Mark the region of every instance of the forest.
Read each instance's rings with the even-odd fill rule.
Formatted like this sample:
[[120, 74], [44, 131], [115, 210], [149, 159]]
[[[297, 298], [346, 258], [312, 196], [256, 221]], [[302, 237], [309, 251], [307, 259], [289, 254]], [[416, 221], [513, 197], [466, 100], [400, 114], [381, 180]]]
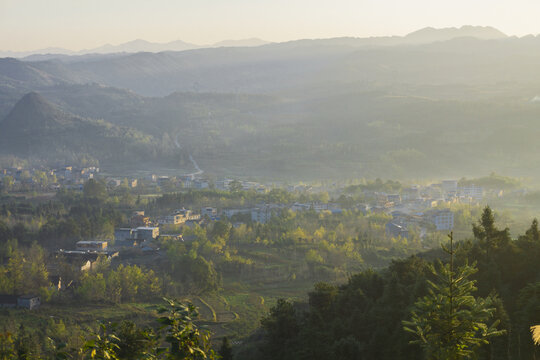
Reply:
[[[539, 274], [540, 236], [538, 221], [534, 220], [526, 233], [514, 240], [509, 237], [509, 228], [501, 229], [495, 225], [492, 209], [486, 207], [477, 223], [473, 225], [473, 238], [459, 243], [450, 255], [443, 251], [423, 253], [400, 260], [393, 260], [387, 268], [381, 271], [368, 270], [352, 275], [345, 284], [317, 283], [309, 294], [307, 302], [293, 302], [281, 299], [261, 321], [261, 329], [244, 345], [237, 358], [286, 359], [443, 359], [531, 359], [537, 356], [538, 348], [532, 341], [530, 328], [540, 322], [540, 289]], [[461, 284], [455, 282], [455, 315], [443, 305], [450, 292], [443, 286], [450, 286], [449, 282], [440, 281], [450, 270], [440, 262], [448, 263], [451, 258], [458, 269], [453, 272]], [[416, 313], [423, 308], [428, 312]], [[477, 323], [466, 328], [471, 321]], [[441, 353], [447, 346], [448, 352]]]
[[[482, 338], [477, 330], [472, 333], [471, 351], [482, 359], [528, 359], [535, 351], [528, 328], [540, 322], [538, 278], [539, 271], [540, 235], [536, 219], [523, 234], [512, 238], [510, 228], [497, 226], [496, 220], [507, 225], [508, 219], [487, 207], [454, 205], [456, 239], [452, 253], [454, 270], [445, 270], [450, 256], [439, 246], [447, 244], [446, 234], [434, 232], [429, 236], [422, 236], [412, 228], [409, 239], [389, 237], [383, 229], [389, 215], [359, 211], [350, 205], [367, 200], [362, 189], [395, 191], [403, 187], [398, 181], [376, 181], [347, 187], [341, 197], [331, 198], [328, 193], [298, 193], [275, 189], [267, 193], [251, 191], [189, 190], [155, 196], [139, 195], [126, 188], [109, 189], [99, 181], [89, 181], [82, 192], [61, 190], [52, 198], [24, 197], [7, 194], [0, 199], [0, 294], [34, 293], [42, 297], [42, 307], [21, 317], [13, 317], [15, 310], [0, 310], [2, 340], [7, 348], [27, 354], [27, 358], [54, 358], [60, 353], [77, 358], [91, 357], [91, 346], [106, 338], [118, 359], [129, 358], [121, 347], [126, 346], [124, 337], [139, 336], [144, 345], [134, 353], [142, 356], [164, 346], [167, 337], [156, 321], [163, 297], [200, 313], [188, 327], [198, 327], [209, 332], [204, 351], [221, 349], [237, 359], [263, 358], [274, 359], [327, 359], [420, 358], [429, 351], [411, 329], [411, 324], [423, 323], [419, 310], [426, 308], [432, 288], [442, 274], [456, 273], [467, 279], [462, 296], [475, 300], [482, 315], [468, 310], [470, 324], [487, 326], [489, 336]], [[81, 239], [112, 239], [115, 227], [125, 226], [133, 209], [144, 209], [151, 217], [166, 214], [177, 207], [200, 208], [206, 206], [231, 207], [261, 203], [293, 203], [298, 201], [339, 202], [347, 209], [339, 213], [283, 210], [266, 223], [256, 223], [241, 214], [215, 221], [207, 220], [191, 227], [170, 225], [161, 229], [168, 234], [180, 234], [185, 240], [180, 242], [173, 237], [162, 237], [157, 240], [158, 252], [148, 256], [137, 249], [122, 251], [117, 258], [98, 257], [92, 271], [80, 271], [77, 264], [57, 252], [59, 248], [70, 249]], [[60, 290], [53, 280], [59, 276], [67, 287]], [[491, 175], [485, 182], [495, 181]]]

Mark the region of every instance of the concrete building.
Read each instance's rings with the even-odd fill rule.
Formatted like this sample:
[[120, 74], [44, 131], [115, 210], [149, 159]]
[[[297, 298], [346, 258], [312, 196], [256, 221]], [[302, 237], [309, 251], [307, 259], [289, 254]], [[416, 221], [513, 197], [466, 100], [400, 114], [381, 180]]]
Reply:
[[403, 189], [402, 192], [401, 196], [403, 201], [410, 201], [418, 199], [420, 196], [420, 190], [418, 186], [411, 186], [413, 187]]
[[483, 188], [479, 186], [472, 184], [473, 185], [465, 186], [458, 188], [458, 193], [460, 197], [465, 198], [469, 198], [473, 200], [478, 201], [482, 200], [483, 196]]
[[106, 241], [80, 241], [76, 243], [76, 249], [82, 251], [106, 251], [108, 246], [108, 242]]
[[240, 214], [247, 214], [251, 213], [251, 209], [224, 209], [223, 208], [222, 213], [225, 217], [230, 218], [235, 215]]
[[441, 182], [441, 186], [445, 196], [449, 196], [447, 195], [453, 196], [457, 194], [458, 186], [458, 181], [456, 180], [444, 180]]
[[158, 224], [163, 225], [178, 225], [184, 223], [186, 220], [185, 216], [180, 214], [174, 214], [170, 215], [164, 216], [158, 219]]
[[454, 213], [448, 209], [444, 209], [442, 210], [436, 210], [426, 213], [427, 220], [435, 225], [437, 231], [449, 231], [453, 229], [454, 225]]
[[33, 295], [22, 295], [17, 298], [17, 307], [21, 308], [25, 308], [30, 310], [38, 308], [41, 304], [40, 297]]
[[266, 223], [268, 222], [275, 213], [275, 211], [269, 207], [263, 207], [259, 208], [255, 208], [251, 210], [251, 218], [253, 222]]
[[130, 219], [130, 225], [132, 228], [141, 227], [146, 227], [150, 226], [151, 222], [149, 217], [145, 216], [145, 212], [143, 211], [134, 211]]
[[136, 230], [132, 228], [116, 228], [114, 234], [115, 238], [115, 242], [127, 240], [132, 239], [136, 239]]
[[137, 228], [136, 229], [136, 238], [139, 240], [145, 240], [150, 241], [156, 239], [159, 235], [159, 227], [139, 227]]
[[39, 296], [31, 295], [10, 295], [0, 294], [0, 307], [16, 308], [25, 308], [30, 310], [35, 309], [39, 307], [41, 303]]
[[215, 218], [217, 215], [217, 209], [212, 207], [206, 207], [201, 209], [201, 217], [207, 216], [211, 218]]
[[397, 238], [397, 237], [408, 238], [409, 236], [409, 232], [405, 225], [395, 222], [388, 222], [385, 227], [386, 234], [387, 236]]
[[401, 195], [397, 194], [391, 194], [387, 195], [387, 200], [395, 205], [397, 205], [401, 203]]

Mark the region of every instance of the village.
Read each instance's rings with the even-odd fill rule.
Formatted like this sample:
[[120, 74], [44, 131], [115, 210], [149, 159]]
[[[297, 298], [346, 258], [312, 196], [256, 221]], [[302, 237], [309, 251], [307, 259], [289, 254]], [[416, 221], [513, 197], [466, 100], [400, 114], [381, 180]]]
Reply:
[[[485, 189], [474, 184], [460, 185], [459, 180], [445, 180], [428, 185], [413, 185], [389, 191], [369, 187], [361, 189], [362, 202], [351, 203], [347, 187], [334, 185], [330, 189], [332, 196], [328, 201], [280, 203], [258, 203], [235, 207], [206, 206], [198, 208], [185, 208], [181, 202], [172, 212], [165, 212], [159, 209], [150, 216], [142, 209], [128, 213], [128, 221], [115, 229], [112, 237], [79, 240], [72, 248], [54, 248], [55, 258], [70, 263], [82, 272], [91, 271], [104, 262], [119, 261], [124, 263], [141, 264], [158, 261], [165, 256], [160, 246], [164, 241], [193, 242], [193, 236], [185, 236], [185, 228], [203, 227], [217, 221], [228, 222], [235, 228], [248, 224], [267, 224], [284, 212], [312, 212], [332, 215], [350, 211], [359, 212], [365, 215], [382, 213], [385, 217], [384, 232], [388, 238], [409, 239], [413, 228], [422, 239], [433, 232], [450, 232], [454, 227], [454, 215], [451, 204], [478, 205], [489, 199], [503, 196], [504, 190]], [[53, 192], [62, 190], [82, 193], [86, 183], [91, 180], [103, 182], [110, 191], [119, 188], [136, 193], [144, 188], [144, 193], [163, 192], [209, 191], [270, 193], [277, 185], [229, 179], [210, 180], [202, 177], [175, 177], [151, 175], [145, 178], [116, 178], [103, 175], [98, 167], [83, 167], [68, 166], [55, 169], [38, 169], [10, 168], [0, 169], [0, 180], [4, 193], [16, 194], [31, 191]], [[21, 297], [8, 296], [0, 297], [0, 306], [34, 308], [39, 307], [39, 299], [26, 294]], [[330, 187], [297, 184], [293, 185], [282, 185], [284, 191], [297, 194], [321, 193]], [[47, 266], [53, 284], [60, 290], [71, 286], [56, 275], [58, 271], [56, 261], [51, 261]]]

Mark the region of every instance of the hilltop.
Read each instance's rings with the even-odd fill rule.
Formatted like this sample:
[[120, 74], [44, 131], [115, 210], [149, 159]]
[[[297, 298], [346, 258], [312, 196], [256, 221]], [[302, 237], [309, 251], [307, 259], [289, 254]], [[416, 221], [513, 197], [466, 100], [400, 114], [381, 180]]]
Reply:
[[128, 127], [120, 127], [102, 120], [97, 120], [81, 117], [65, 111], [52, 104], [39, 94], [32, 92], [21, 98], [4, 120], [0, 122], [0, 152], [25, 158], [50, 160], [65, 159], [88, 159], [103, 162], [110, 165], [120, 162], [127, 162], [131, 163], [149, 161], [158, 153], [165, 154], [168, 149], [161, 142], [150, 136]]

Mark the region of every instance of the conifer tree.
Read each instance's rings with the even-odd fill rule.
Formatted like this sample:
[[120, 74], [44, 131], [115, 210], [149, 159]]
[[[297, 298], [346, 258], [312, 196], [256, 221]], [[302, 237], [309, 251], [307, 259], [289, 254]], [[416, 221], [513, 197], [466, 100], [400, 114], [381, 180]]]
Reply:
[[497, 329], [500, 320], [493, 319], [495, 310], [490, 299], [475, 298], [472, 294], [476, 291], [475, 281], [468, 278], [477, 271], [475, 265], [467, 265], [454, 269], [454, 260], [453, 237], [450, 233], [450, 247], [443, 246], [443, 250], [450, 255], [450, 261], [446, 264], [442, 264], [439, 260], [437, 268], [432, 266], [431, 269], [435, 277], [435, 281], [428, 281], [429, 287], [428, 295], [417, 300], [411, 312], [411, 320], [403, 322], [405, 330], [413, 334], [417, 339], [411, 342], [418, 344], [424, 349], [427, 360], [454, 360], [474, 358], [477, 350], [481, 345], [488, 344], [491, 337], [501, 335], [505, 332]]
[[218, 352], [218, 353], [221, 357], [222, 360], [232, 360], [233, 358], [233, 354], [232, 347], [227, 337], [223, 337], [222, 344]]

